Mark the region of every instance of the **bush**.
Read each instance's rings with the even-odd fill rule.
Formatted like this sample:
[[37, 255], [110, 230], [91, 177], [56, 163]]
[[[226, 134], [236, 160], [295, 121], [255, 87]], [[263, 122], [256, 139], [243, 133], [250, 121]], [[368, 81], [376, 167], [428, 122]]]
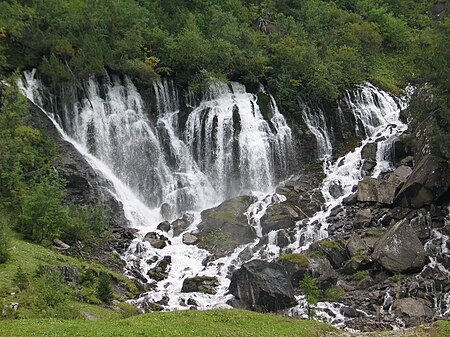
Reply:
[[100, 276], [98, 283], [97, 290], [97, 297], [103, 302], [109, 304], [111, 303], [114, 297], [114, 295], [112, 289], [110, 276], [106, 273], [102, 273]]
[[69, 223], [68, 207], [62, 205], [62, 201], [65, 193], [61, 181], [57, 180], [46, 179], [35, 186], [31, 192], [23, 197], [22, 211], [19, 217], [19, 230], [35, 242], [40, 243], [45, 239], [50, 241], [59, 236], [63, 227]]
[[306, 300], [308, 304], [308, 316], [311, 320], [312, 316], [312, 310], [311, 305], [314, 305], [318, 303], [319, 297], [321, 293], [321, 291], [315, 284], [316, 279], [311, 277], [308, 273], [306, 273], [303, 279], [299, 282], [299, 286], [300, 290], [305, 294]]
[[0, 264], [6, 263], [9, 257], [8, 244], [8, 236], [6, 228], [6, 225], [0, 223]]
[[345, 290], [339, 286], [333, 286], [325, 290], [321, 297], [321, 300], [325, 301], [334, 302], [339, 302], [342, 298], [345, 293]]
[[29, 283], [29, 279], [27, 274], [25, 273], [21, 267], [20, 265], [17, 269], [16, 273], [14, 276], [13, 280], [14, 284], [20, 291], [24, 290], [28, 287]]

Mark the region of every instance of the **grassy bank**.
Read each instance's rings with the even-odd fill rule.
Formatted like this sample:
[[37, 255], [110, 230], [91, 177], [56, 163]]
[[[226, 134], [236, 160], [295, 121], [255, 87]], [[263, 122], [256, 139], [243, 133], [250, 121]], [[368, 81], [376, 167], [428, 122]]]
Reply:
[[212, 310], [210, 311], [185, 311], [156, 313], [134, 316], [126, 319], [95, 321], [80, 320], [68, 321], [47, 319], [3, 321], [0, 325], [0, 336], [7, 336], [134, 336], [276, 336], [294, 336], [298, 337], [317, 336], [326, 336], [336, 330], [326, 324], [313, 321], [298, 320], [270, 314], [262, 314], [248, 311], [236, 310]]

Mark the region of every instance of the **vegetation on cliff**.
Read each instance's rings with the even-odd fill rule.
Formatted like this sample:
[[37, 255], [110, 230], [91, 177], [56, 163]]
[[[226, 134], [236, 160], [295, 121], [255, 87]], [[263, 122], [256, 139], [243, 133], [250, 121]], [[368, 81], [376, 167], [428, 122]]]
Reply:
[[109, 70], [127, 73], [140, 81], [147, 82], [161, 75], [171, 74], [180, 83], [199, 88], [212, 76], [224, 79], [233, 79], [249, 84], [256, 84], [260, 81], [266, 82], [284, 105], [294, 104], [298, 93], [313, 99], [333, 101], [344, 87], [367, 80], [395, 92], [408, 81], [440, 83], [441, 88], [448, 88], [448, 57], [449, 19], [433, 13], [434, 0], [407, 1], [378, 0], [338, 1], [315, 0], [301, 1], [246, 0], [208, 1], [145, 1], [95, 2], [83, 0], [57, 1], [16, 1], [3, 1], [0, 6], [0, 70], [3, 74], [36, 66], [48, 82], [54, 83], [104, 74]]

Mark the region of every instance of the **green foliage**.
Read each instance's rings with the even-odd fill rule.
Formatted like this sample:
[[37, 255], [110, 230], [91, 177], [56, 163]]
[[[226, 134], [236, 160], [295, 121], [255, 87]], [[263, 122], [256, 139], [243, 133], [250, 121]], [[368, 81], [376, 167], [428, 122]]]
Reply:
[[7, 229], [5, 224], [1, 222], [0, 223], [0, 264], [6, 263], [8, 260], [10, 255], [9, 252], [9, 239]]
[[60, 235], [62, 229], [69, 221], [68, 207], [62, 205], [62, 201], [65, 193], [60, 181], [56, 180], [45, 180], [35, 185], [33, 190], [28, 194], [23, 197], [22, 211], [19, 217], [18, 228], [29, 238], [36, 242], [41, 243], [44, 239], [48, 240], [52, 240]]
[[122, 317], [125, 318], [133, 316], [138, 314], [139, 313], [137, 308], [133, 305], [126, 302], [122, 302], [118, 304], [119, 309], [120, 307]]
[[21, 291], [26, 289], [28, 287], [29, 283], [29, 278], [28, 274], [24, 272], [21, 266], [19, 266], [14, 276], [13, 281], [14, 285]]
[[369, 271], [368, 270], [364, 270], [362, 271], [358, 271], [354, 274], [352, 275], [352, 279], [355, 281], [360, 281], [362, 280], [369, 275]]
[[321, 296], [321, 300], [325, 301], [334, 302], [340, 302], [340, 301], [345, 293], [345, 291], [342, 287], [338, 286], [332, 286], [324, 291], [324, 292]]
[[289, 261], [294, 263], [300, 266], [306, 267], [309, 265], [309, 261], [307, 257], [303, 254], [297, 253], [293, 253], [291, 254], [285, 254], [278, 257], [277, 260], [278, 262], [283, 261]]
[[111, 281], [110, 276], [106, 273], [102, 273], [99, 278], [97, 288], [97, 297], [103, 302], [108, 304], [111, 303], [114, 297], [114, 294], [112, 290]]
[[306, 300], [308, 304], [308, 316], [311, 320], [312, 316], [311, 306], [317, 304], [319, 300], [319, 297], [321, 293], [321, 291], [315, 284], [316, 279], [311, 277], [308, 273], [305, 273], [304, 278], [299, 282], [299, 286], [300, 290], [305, 294]]

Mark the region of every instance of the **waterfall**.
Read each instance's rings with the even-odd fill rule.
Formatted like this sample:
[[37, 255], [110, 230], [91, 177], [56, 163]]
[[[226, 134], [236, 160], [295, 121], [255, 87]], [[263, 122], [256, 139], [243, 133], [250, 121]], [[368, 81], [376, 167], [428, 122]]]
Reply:
[[[45, 111], [64, 139], [72, 143], [94, 168], [114, 184], [113, 194], [123, 203], [125, 214], [131, 225], [139, 230], [138, 236], [132, 243], [124, 257], [130, 269], [139, 268], [144, 275], [167, 256], [171, 257], [167, 278], [157, 283], [156, 288], [135, 302], [141, 305], [147, 301], [154, 303], [168, 297], [165, 309], [187, 309], [181, 304], [193, 297], [201, 309], [223, 306], [231, 296], [227, 294], [229, 282], [228, 272], [240, 264], [239, 255], [246, 246], [239, 247], [229, 256], [211, 261], [205, 269], [202, 262], [211, 254], [195, 246], [183, 244], [181, 236], [170, 238], [170, 243], [162, 249], [153, 248], [143, 237], [149, 232], [160, 233], [156, 226], [163, 220], [159, 207], [165, 204], [172, 206], [172, 218], [187, 210], [195, 211], [195, 220], [186, 231], [194, 231], [200, 220], [199, 211], [221, 201], [227, 196], [244, 192], [272, 190], [277, 182], [277, 175], [290, 174], [287, 162], [292, 150], [292, 139], [290, 130], [272, 98], [270, 120], [265, 120], [260, 112], [256, 95], [247, 93], [244, 86], [237, 83], [212, 85], [198, 106], [192, 106], [185, 125], [180, 125], [180, 111], [178, 93], [171, 80], [162, 80], [154, 83], [156, 117], [147, 111], [144, 101], [134, 85], [128, 78], [110, 77], [99, 83], [92, 79], [83, 84], [84, 90], [73, 87], [60, 88], [61, 97], [44, 95], [45, 89], [32, 71], [25, 73], [19, 84], [26, 96]], [[215, 295], [181, 293], [183, 279], [199, 275], [218, 276], [220, 284]], [[262, 216], [269, 203], [264, 203], [258, 216]]]
[[[199, 167], [206, 174], [216, 190], [224, 197], [228, 197], [234, 194], [250, 191], [269, 191], [273, 189], [276, 183], [277, 171], [286, 177], [288, 157], [292, 152], [292, 139], [291, 132], [284, 118], [279, 112], [274, 100], [272, 100], [273, 116], [270, 121], [265, 120], [260, 110], [257, 100], [257, 96], [246, 92], [243, 85], [233, 82], [229, 85], [222, 83], [213, 83], [198, 106], [194, 106], [188, 117], [184, 134], [184, 139]], [[274, 126], [275, 132], [271, 131], [270, 123]]]
[[[342, 200], [351, 194], [358, 183], [363, 177], [361, 151], [366, 144], [383, 139], [389, 139], [400, 134], [406, 130], [407, 126], [400, 121], [400, 112], [406, 103], [391, 96], [387, 93], [369, 84], [365, 84], [357, 87], [354, 92], [347, 92], [344, 100], [339, 104], [348, 106], [359, 126], [357, 132], [363, 131], [364, 138], [361, 145], [342, 157], [332, 162], [326, 160], [323, 164], [325, 176], [320, 189], [325, 201], [324, 209], [308, 219], [299, 222], [295, 241], [288, 247], [294, 250], [299, 251], [307, 249], [312, 242], [325, 238], [329, 235], [326, 230], [328, 226], [326, 219], [333, 208], [341, 204]], [[333, 187], [339, 187], [339, 196], [331, 192]], [[384, 160], [381, 154], [379, 159]], [[381, 167], [383, 164], [377, 163]]]
[[330, 133], [327, 126], [324, 115], [323, 110], [319, 108], [314, 109], [312, 108], [301, 100], [298, 101], [302, 110], [302, 116], [305, 123], [311, 132], [315, 136], [317, 143], [317, 154], [319, 159], [324, 159], [332, 155], [332, 147], [330, 137]]
[[[211, 206], [229, 197], [253, 191], [271, 191], [280, 179], [289, 176], [288, 159], [293, 151], [291, 132], [273, 99], [271, 120], [265, 120], [260, 112], [256, 95], [247, 93], [245, 87], [239, 83], [224, 84], [219, 82], [212, 84], [197, 106], [193, 106], [185, 125], [180, 125], [180, 112], [178, 92], [173, 81], [164, 79], [153, 83], [156, 117], [149, 111], [137, 89], [129, 78], [107, 77], [100, 83], [92, 79], [85, 81], [82, 92], [74, 86], [61, 87], [59, 95], [49, 96], [42, 95], [43, 88], [32, 71], [24, 74], [23, 90], [29, 97], [33, 89], [36, 104], [47, 109], [70, 137], [81, 145], [102, 162], [151, 209], [169, 205], [169, 219], [191, 210], [197, 211]], [[49, 106], [45, 106], [44, 101], [50, 101]]]

